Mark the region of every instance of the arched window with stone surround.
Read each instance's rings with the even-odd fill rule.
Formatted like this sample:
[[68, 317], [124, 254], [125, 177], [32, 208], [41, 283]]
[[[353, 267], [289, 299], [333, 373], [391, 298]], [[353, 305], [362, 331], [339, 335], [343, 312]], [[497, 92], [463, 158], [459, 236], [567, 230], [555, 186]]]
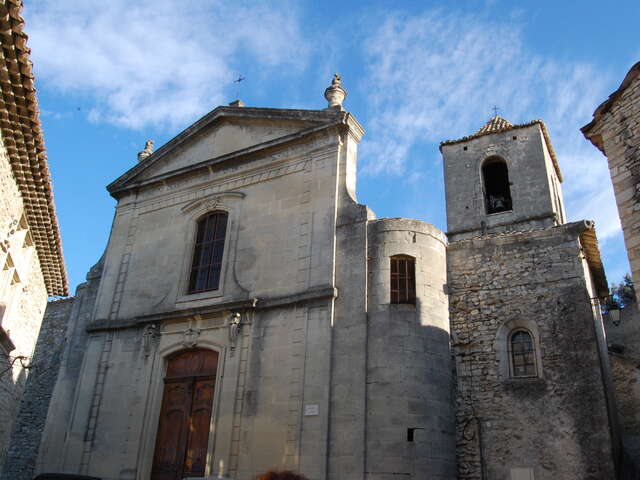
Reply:
[[497, 157], [489, 157], [482, 163], [482, 174], [484, 190], [486, 214], [492, 214], [512, 210], [512, 202], [507, 164], [504, 159]]
[[218, 289], [220, 281], [226, 234], [228, 214], [222, 211], [215, 211], [205, 215], [198, 220], [196, 236], [189, 282], [188, 293], [196, 293]]
[[524, 329], [517, 329], [512, 331], [509, 337], [510, 366], [511, 376], [515, 378], [522, 377], [533, 377], [537, 376], [536, 359], [535, 343], [531, 333]]

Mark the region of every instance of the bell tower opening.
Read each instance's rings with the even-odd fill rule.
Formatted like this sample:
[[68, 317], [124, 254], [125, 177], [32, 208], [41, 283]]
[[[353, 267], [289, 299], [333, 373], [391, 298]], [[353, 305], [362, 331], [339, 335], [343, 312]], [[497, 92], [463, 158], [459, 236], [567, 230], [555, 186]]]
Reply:
[[482, 169], [482, 177], [484, 185], [484, 190], [486, 213], [491, 214], [512, 210], [512, 202], [507, 164], [504, 160], [498, 157], [490, 157], [483, 162]]

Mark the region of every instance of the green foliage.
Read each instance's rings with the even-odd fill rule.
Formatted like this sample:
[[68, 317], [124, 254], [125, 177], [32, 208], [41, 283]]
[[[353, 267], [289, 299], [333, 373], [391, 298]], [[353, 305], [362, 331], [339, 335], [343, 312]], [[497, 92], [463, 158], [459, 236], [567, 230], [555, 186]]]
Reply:
[[619, 284], [612, 284], [610, 288], [611, 296], [607, 303], [607, 307], [610, 309], [615, 308], [619, 309], [624, 308], [636, 301], [636, 294], [633, 281], [630, 274], [628, 272]]

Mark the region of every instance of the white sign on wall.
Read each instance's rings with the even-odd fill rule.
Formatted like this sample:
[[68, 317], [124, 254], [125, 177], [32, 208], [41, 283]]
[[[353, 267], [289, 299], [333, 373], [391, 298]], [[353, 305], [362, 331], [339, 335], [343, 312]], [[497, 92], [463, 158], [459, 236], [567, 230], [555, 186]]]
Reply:
[[308, 404], [304, 406], [304, 416], [315, 416], [319, 415], [319, 405], [317, 404]]

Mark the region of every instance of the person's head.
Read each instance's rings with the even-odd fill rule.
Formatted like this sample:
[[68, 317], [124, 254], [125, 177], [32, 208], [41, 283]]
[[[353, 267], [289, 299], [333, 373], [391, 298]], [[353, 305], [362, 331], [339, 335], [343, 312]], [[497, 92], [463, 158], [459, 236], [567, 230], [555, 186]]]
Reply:
[[256, 480], [308, 480], [307, 478], [300, 474], [290, 471], [268, 471], [256, 477]]

